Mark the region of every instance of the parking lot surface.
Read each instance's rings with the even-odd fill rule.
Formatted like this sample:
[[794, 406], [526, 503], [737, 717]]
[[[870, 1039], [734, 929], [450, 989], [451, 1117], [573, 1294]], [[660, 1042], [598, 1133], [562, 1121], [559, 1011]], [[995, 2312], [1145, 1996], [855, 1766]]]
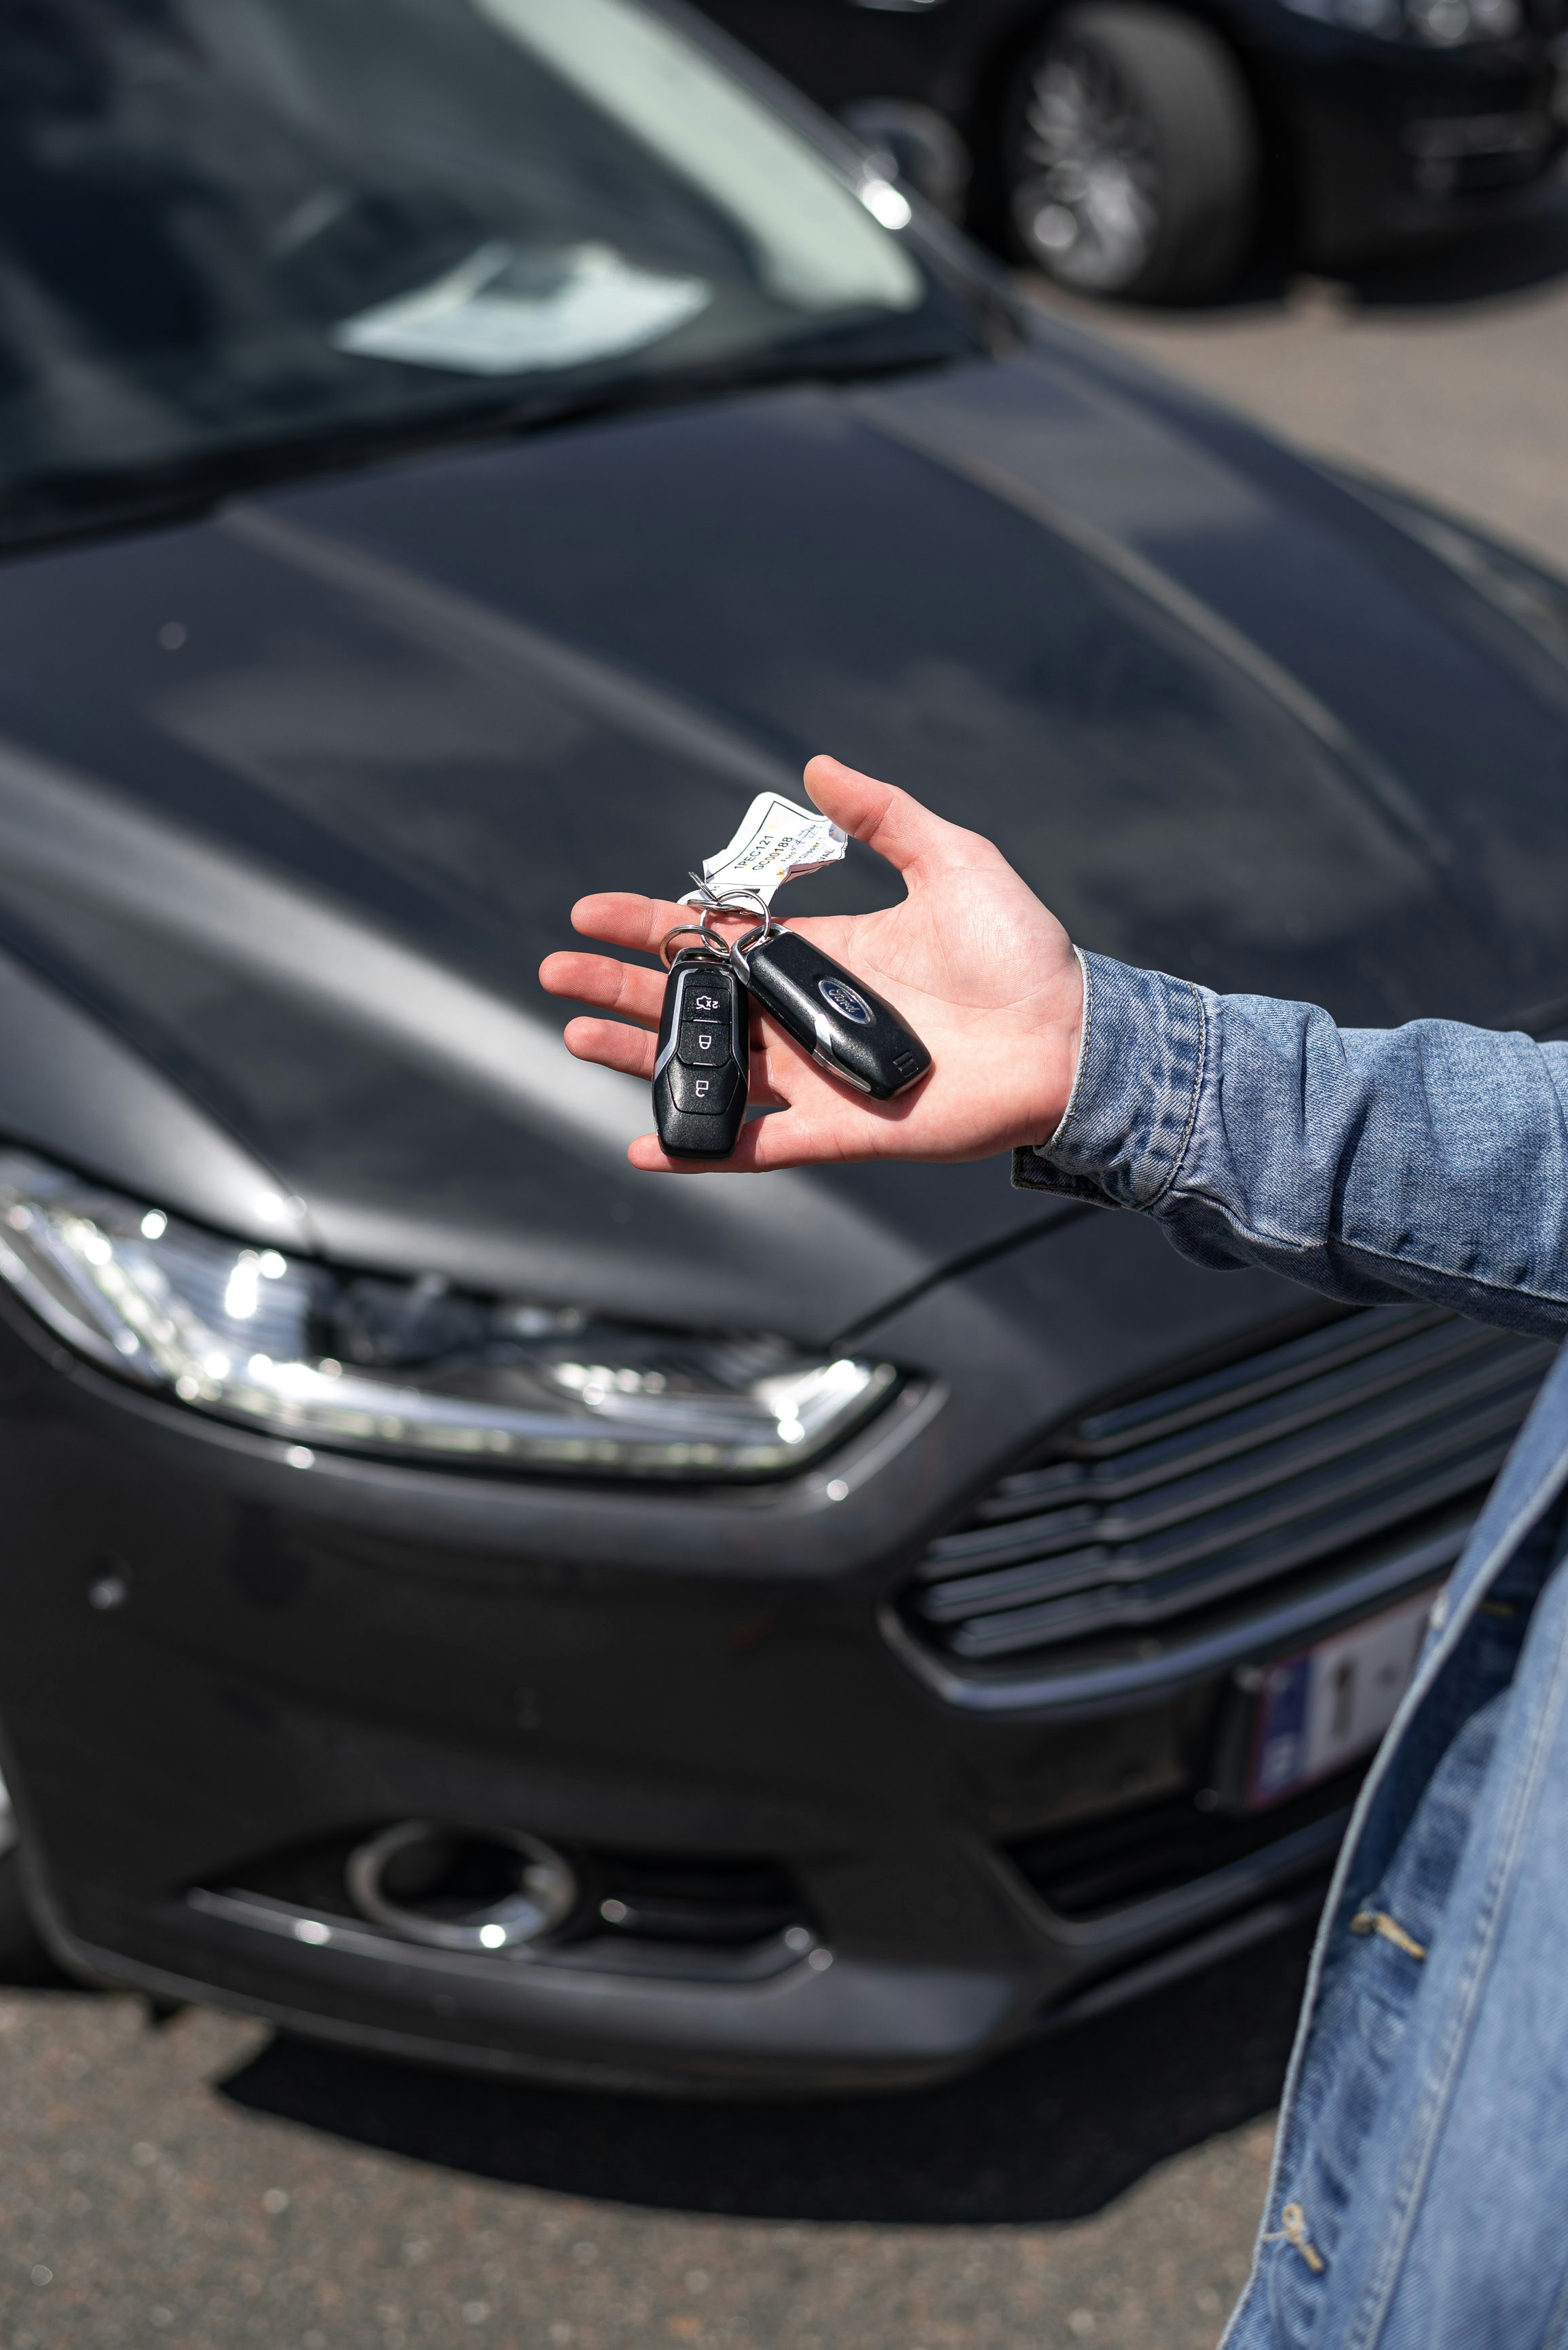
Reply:
[[[634, 2339], [738, 2350], [982, 2350], [1073, 2343], [1208, 2350], [1245, 2267], [1305, 1956], [1299, 1934], [1059, 2040], [1041, 2042], [967, 2082], [914, 2097], [835, 2106], [678, 2106], [441, 2076], [278, 2040], [252, 2023], [191, 2012], [155, 2027], [138, 2002], [66, 1988], [0, 1990], [0, 2336], [8, 2350], [100, 2350], [160, 2343], [197, 2350], [606, 2350]], [[1069, 312], [1208, 387], [1303, 444], [1402, 480], [1568, 568], [1568, 467], [1561, 454], [1562, 384], [1568, 375], [1568, 198], [1465, 249], [1342, 286], [1301, 282], [1200, 314]]]
[[1559, 182], [1513, 222], [1476, 234], [1463, 246], [1369, 270], [1353, 282], [1308, 279], [1256, 288], [1231, 303], [1196, 312], [1113, 309], [1044, 293], [1046, 303], [1191, 380], [1303, 447], [1407, 484], [1568, 570], [1568, 466], [1562, 451], [1562, 388], [1568, 367], [1568, 195]]
[[189, 2011], [157, 2028], [138, 2001], [67, 1990], [0, 1993], [0, 2064], [6, 2124], [0, 2137], [0, 2336], [8, 2350], [616, 2350], [635, 2341], [722, 2350], [1011, 2350], [1015, 2344], [1206, 2349], [1243, 2272], [1271, 2139], [1264, 2114], [1276, 2091], [1306, 1955], [1300, 1935], [1061, 2041], [1036, 2043], [971, 2080], [918, 2096], [828, 2105], [685, 2106], [465, 2079], [279, 2041], [251, 2022]]

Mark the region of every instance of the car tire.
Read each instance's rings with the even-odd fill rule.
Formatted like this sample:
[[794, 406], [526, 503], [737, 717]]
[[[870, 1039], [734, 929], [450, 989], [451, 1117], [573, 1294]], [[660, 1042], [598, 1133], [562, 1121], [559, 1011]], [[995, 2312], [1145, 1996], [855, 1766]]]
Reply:
[[1023, 61], [1004, 109], [1002, 160], [1013, 234], [1025, 256], [1063, 285], [1082, 293], [1146, 299], [1192, 299], [1219, 293], [1232, 280], [1257, 239], [1260, 207], [1260, 140], [1253, 103], [1237, 63], [1218, 34], [1173, 10], [1121, 0], [1095, 0], [1064, 11]]

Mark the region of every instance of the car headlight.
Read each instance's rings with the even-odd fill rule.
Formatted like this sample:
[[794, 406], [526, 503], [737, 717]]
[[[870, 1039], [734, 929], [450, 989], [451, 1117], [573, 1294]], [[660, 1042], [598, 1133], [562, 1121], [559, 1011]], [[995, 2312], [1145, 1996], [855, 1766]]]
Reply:
[[1522, 0], [1283, 0], [1297, 14], [1341, 25], [1345, 28], [1388, 39], [1414, 39], [1431, 46], [1446, 47], [1512, 38], [1523, 24]]
[[226, 1240], [18, 1151], [0, 1153], [0, 1275], [46, 1325], [82, 1357], [193, 1409], [299, 1443], [498, 1469], [706, 1481], [787, 1473], [829, 1447], [887, 1397], [898, 1379], [892, 1366], [861, 1357], [805, 1355], [776, 1336], [691, 1335], [597, 1319], [572, 1308], [461, 1293], [434, 1276], [410, 1282], [339, 1273], [317, 1263]]

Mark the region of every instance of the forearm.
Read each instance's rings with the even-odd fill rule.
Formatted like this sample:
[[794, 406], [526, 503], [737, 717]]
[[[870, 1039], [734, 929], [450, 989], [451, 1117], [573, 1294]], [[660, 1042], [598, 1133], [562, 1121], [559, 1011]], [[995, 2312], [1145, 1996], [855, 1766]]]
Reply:
[[1342, 1030], [1314, 1006], [1211, 992], [1088, 955], [1085, 1029], [1076, 1087], [1061, 1125], [1046, 1145], [1018, 1155], [1017, 1180], [1154, 1215], [1183, 1253], [1210, 1266], [1265, 1265], [1350, 1303], [1418, 1296], [1507, 1326], [1561, 1336], [1568, 1327], [1568, 1047], [1435, 1021], [1387, 1031]]

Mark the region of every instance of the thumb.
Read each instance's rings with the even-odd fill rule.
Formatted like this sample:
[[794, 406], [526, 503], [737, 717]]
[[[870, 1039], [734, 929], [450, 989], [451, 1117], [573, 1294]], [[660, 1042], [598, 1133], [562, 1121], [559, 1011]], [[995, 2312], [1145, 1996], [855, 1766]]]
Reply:
[[973, 836], [933, 814], [905, 791], [856, 771], [827, 754], [816, 754], [806, 764], [803, 778], [811, 798], [822, 812], [909, 878], [926, 878], [939, 868], [963, 861], [963, 850], [972, 845]]

